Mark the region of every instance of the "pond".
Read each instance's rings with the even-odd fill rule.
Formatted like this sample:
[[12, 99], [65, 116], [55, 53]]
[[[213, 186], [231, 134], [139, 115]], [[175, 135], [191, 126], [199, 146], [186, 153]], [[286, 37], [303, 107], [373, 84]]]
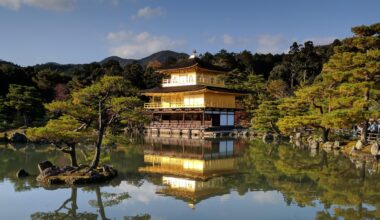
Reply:
[[[119, 176], [107, 184], [86, 186], [45, 188], [38, 186], [34, 177], [19, 180], [14, 175], [21, 167], [32, 173], [37, 174], [37, 163], [47, 159], [59, 165], [67, 164], [69, 159], [50, 146], [0, 146], [0, 219], [192, 219], [376, 219], [380, 218], [380, 190], [380, 177], [375, 166], [348, 159], [337, 152], [315, 152], [299, 149], [288, 144], [265, 144], [259, 141], [233, 140], [195, 140], [160, 138], [146, 138], [143, 144], [131, 144], [103, 150], [102, 162], [111, 164], [119, 170]], [[87, 151], [81, 149], [78, 153], [80, 161], [89, 160]]]

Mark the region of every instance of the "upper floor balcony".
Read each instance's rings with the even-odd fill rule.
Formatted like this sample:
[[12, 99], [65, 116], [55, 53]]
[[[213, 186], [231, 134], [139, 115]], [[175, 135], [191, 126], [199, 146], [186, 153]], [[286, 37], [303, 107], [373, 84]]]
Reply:
[[217, 108], [228, 108], [243, 109], [244, 107], [243, 103], [240, 101], [236, 101], [232, 104], [220, 101], [210, 101], [208, 102], [201, 102], [197, 103], [185, 102], [154, 102], [144, 103], [144, 108], [148, 109], [152, 109], [177, 108], [204, 108], [208, 107]]
[[184, 86], [191, 85], [207, 85], [212, 86], [223, 87], [225, 86], [224, 81], [219, 78], [220, 77], [212, 76], [213, 77], [207, 76], [201, 76], [195, 75], [197, 76], [188, 76], [174, 77], [163, 79], [162, 83], [162, 87]]

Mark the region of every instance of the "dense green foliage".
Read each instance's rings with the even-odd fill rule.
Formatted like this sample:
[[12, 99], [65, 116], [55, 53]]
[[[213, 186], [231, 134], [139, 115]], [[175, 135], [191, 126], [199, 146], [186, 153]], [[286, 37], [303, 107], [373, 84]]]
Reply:
[[[366, 122], [371, 118], [378, 118], [380, 106], [379, 101], [379, 58], [380, 54], [379, 23], [367, 26], [352, 27], [353, 37], [341, 40], [335, 40], [331, 45], [316, 46], [310, 41], [300, 44], [295, 42], [291, 45], [288, 54], [254, 54], [245, 50], [239, 53], [235, 53], [222, 50], [215, 54], [207, 53], [199, 56], [203, 61], [231, 70], [223, 77], [229, 88], [244, 90], [249, 94], [241, 100], [244, 104], [247, 115], [247, 119], [252, 121], [254, 130], [259, 132], [280, 131], [286, 134], [293, 131], [307, 128], [317, 131], [321, 131], [326, 141], [332, 129], [350, 128], [352, 125], [359, 124], [366, 126]], [[138, 96], [137, 91], [158, 86], [161, 82], [163, 76], [154, 70], [181, 61], [180, 58], [170, 57], [162, 63], [157, 60], [151, 61], [145, 67], [136, 62], [132, 62], [122, 67], [117, 60], [110, 59], [103, 63], [94, 63], [79, 65], [62, 65], [50, 63], [28, 67], [20, 67], [4, 61], [0, 61], [0, 129], [4, 130], [31, 124], [44, 125], [50, 118], [58, 115], [47, 114], [40, 103], [63, 102], [74, 99], [74, 94], [97, 83], [103, 76], [110, 76], [121, 77], [136, 88], [134, 96]], [[77, 110], [79, 115], [85, 115], [90, 112], [86, 107]]]
[[28, 129], [27, 134], [31, 140], [44, 140], [54, 144], [65, 153], [71, 154], [72, 166], [77, 166], [75, 149], [77, 144], [86, 142], [84, 139], [93, 137], [96, 148], [91, 167], [95, 168], [99, 165], [101, 147], [103, 143], [103, 139], [108, 131], [116, 133], [120, 130], [119, 126], [126, 127], [131, 126], [135, 126], [142, 123], [144, 118], [141, 112], [142, 101], [137, 97], [137, 89], [131, 85], [129, 81], [120, 76], [104, 76], [98, 82], [77, 91], [73, 92], [70, 99], [62, 101], [55, 101], [45, 105], [47, 110], [61, 117], [57, 119], [50, 119], [44, 127], [34, 128]]
[[72, 93], [85, 87], [97, 82], [104, 76], [119, 76], [127, 80], [138, 89], [142, 89], [151, 88], [159, 85], [163, 76], [159, 73], [155, 72], [153, 68], [141, 65], [135, 62], [127, 65], [123, 67], [117, 62], [110, 60], [102, 64], [98, 63], [94, 63], [79, 65], [62, 65], [54, 63], [50, 63], [26, 67], [22, 67], [0, 60], [0, 130], [6, 130], [19, 127], [25, 125], [43, 125], [50, 117], [45, 110], [42, 103], [49, 103], [53, 101], [62, 101], [70, 99]]
[[[284, 99], [282, 105], [287, 111], [284, 117], [279, 120], [278, 125], [283, 132], [302, 127], [310, 127], [323, 130], [323, 139], [328, 140], [328, 134], [331, 129], [336, 129], [349, 128], [355, 125], [363, 124], [363, 134], [362, 141], [366, 140], [367, 125], [369, 120], [379, 118], [380, 102], [380, 37], [377, 32], [372, 30], [373, 36], [368, 34], [364, 35], [358, 34], [351, 38], [344, 39], [339, 46], [334, 47], [334, 53], [324, 65], [322, 72], [312, 85], [303, 87], [297, 90], [292, 98]], [[296, 105], [291, 105], [291, 102], [300, 103]], [[289, 105], [294, 109], [289, 112]], [[292, 115], [295, 110], [299, 114]], [[353, 31], [357, 30], [356, 26]]]

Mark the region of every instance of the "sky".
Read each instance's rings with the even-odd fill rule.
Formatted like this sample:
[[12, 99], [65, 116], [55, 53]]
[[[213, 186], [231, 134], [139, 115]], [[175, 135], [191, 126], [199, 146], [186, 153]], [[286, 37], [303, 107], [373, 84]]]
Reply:
[[292, 42], [296, 41], [300, 43], [311, 40], [317, 45], [330, 43], [334, 40], [352, 36], [350, 30], [352, 26], [380, 22], [380, 0], [227, 0], [88, 0], [0, 0], [0, 59], [5, 60], [24, 66], [49, 62], [68, 63], [87, 63], [101, 60], [112, 55], [128, 58], [139, 59], [161, 50], [172, 50], [190, 54], [195, 49], [199, 53], [211, 52], [215, 53], [223, 49], [234, 52], [238, 52], [246, 49], [254, 53], [281, 53], [287, 51]]

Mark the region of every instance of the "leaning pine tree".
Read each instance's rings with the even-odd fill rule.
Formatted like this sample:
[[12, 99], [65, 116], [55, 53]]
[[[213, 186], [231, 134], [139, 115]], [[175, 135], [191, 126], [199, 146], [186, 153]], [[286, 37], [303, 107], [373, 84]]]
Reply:
[[98, 168], [103, 140], [108, 128], [120, 126], [131, 126], [131, 124], [139, 124], [143, 119], [141, 112], [142, 101], [136, 97], [137, 91], [130, 83], [122, 77], [114, 76], [104, 76], [100, 81], [73, 93], [71, 99], [64, 101], [55, 101], [45, 106], [47, 110], [62, 117], [50, 120], [45, 127], [29, 129], [28, 135], [37, 139], [43, 139], [53, 143], [64, 152], [71, 154], [72, 165], [76, 166], [75, 147], [80, 141], [87, 141], [83, 138], [89, 138], [95, 142], [95, 152], [92, 161], [90, 165], [90, 169]]

